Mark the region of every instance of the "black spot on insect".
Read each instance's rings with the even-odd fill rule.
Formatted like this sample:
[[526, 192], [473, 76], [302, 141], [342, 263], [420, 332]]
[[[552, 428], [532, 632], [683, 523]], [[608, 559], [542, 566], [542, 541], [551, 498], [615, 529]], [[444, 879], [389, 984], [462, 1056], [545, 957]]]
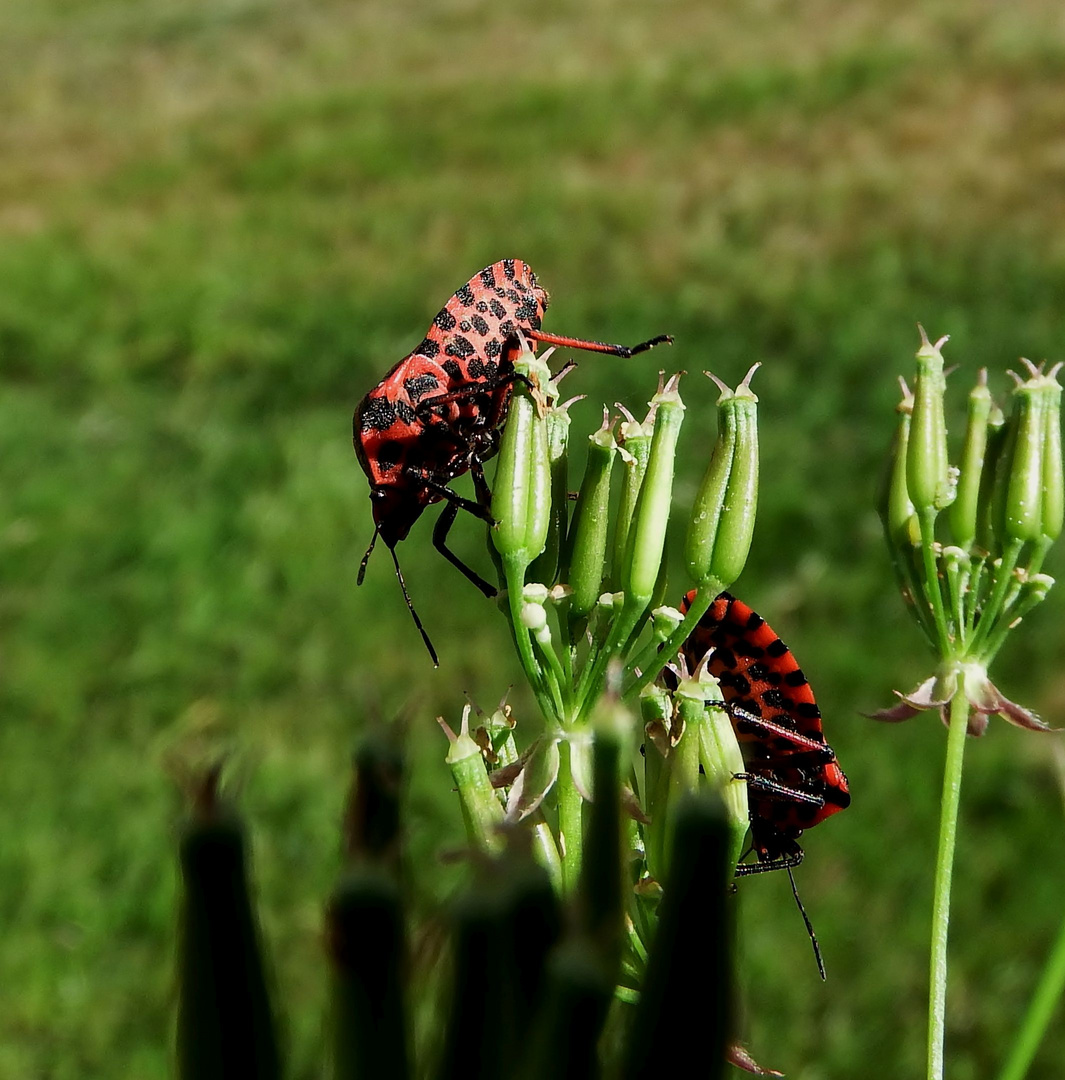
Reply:
[[486, 374], [483, 362], [480, 358], [474, 357], [467, 365], [467, 371], [468, 375], [471, 380], [477, 380], [483, 378]]
[[829, 787], [825, 794], [826, 800], [843, 808], [849, 807], [851, 801], [849, 792], [844, 792], [835, 787]]
[[768, 667], [764, 663], [758, 662], [754, 662], [748, 668], [748, 674], [751, 679], [757, 682], [763, 682], [767, 681], [770, 674]]
[[500, 287], [497, 287], [493, 290], [498, 298], [503, 298], [507, 295], [504, 289]]
[[793, 749], [794, 745], [791, 739], [781, 736], [777, 736], [772, 741], [773, 748], [779, 753], [785, 753]]
[[509, 279], [513, 280], [515, 277], [515, 261], [512, 259], [505, 259], [503, 262], [505, 276]]
[[506, 308], [496, 299], [492, 299], [490, 302], [490, 307], [493, 314], [497, 319], [503, 319], [506, 315]]
[[723, 647], [719, 647], [715, 655], [716, 659], [726, 668], [731, 669], [736, 667], [736, 659], [735, 655], [730, 649]]
[[455, 296], [463, 306], [469, 306], [474, 303], [475, 297], [468, 283], [456, 292]]
[[458, 334], [452, 336], [444, 351], [450, 356], [464, 358], [472, 356], [476, 353], [476, 349], [469, 340]]
[[763, 625], [765, 620], [755, 612], [752, 611], [747, 621], [746, 628], [749, 631], [755, 631]]
[[786, 708], [787, 702], [782, 692], [778, 689], [766, 689], [761, 696], [762, 702], [767, 708], [779, 710]]
[[452, 380], [459, 381], [462, 377], [462, 373], [460, 365], [454, 359], [449, 359], [444, 361], [442, 365], [443, 369]]
[[440, 346], [437, 342], [426, 337], [415, 350], [415, 353], [426, 357], [432, 359], [438, 355]]
[[438, 388], [439, 382], [435, 375], [427, 372], [404, 380], [404, 386], [412, 402], [416, 402], [426, 394]]
[[733, 702], [734, 708], [738, 709], [750, 714], [756, 718], [761, 718], [762, 712], [760, 705], [751, 698], [742, 698]]
[[398, 416], [405, 424], [409, 425], [413, 424], [416, 418], [415, 410], [407, 403], [401, 400], [396, 402], [395, 408]]
[[471, 331], [472, 327], [470, 320], [464, 319], [459, 323], [459, 327], [464, 333], [468, 333]]
[[396, 420], [396, 409], [392, 402], [383, 396], [368, 398], [362, 412], [360, 425], [363, 432], [374, 431], [383, 431], [390, 427]]
[[534, 330], [539, 330], [542, 324], [542, 320], [540, 316], [534, 313], [529, 318], [529, 325]]
[[479, 313], [483, 314], [488, 311], [488, 306], [486, 302], [482, 300], [476, 304], [476, 309]]
[[433, 321], [438, 328], [445, 331], [451, 331], [456, 326], [456, 318], [445, 308], [439, 312]]
[[377, 464], [381, 470], [387, 472], [396, 467], [402, 458], [403, 454], [403, 444], [395, 440], [385, 440], [378, 445], [376, 452]]
[[731, 685], [736, 690], [739, 695], [746, 696], [750, 694], [751, 690], [751, 685], [748, 679], [737, 671], [732, 676]]
[[475, 315], [471, 320], [473, 329], [482, 337], [487, 336], [490, 328], [486, 320], [479, 315]]
[[755, 724], [749, 720], [739, 719], [735, 723], [735, 728], [738, 734], [754, 734], [757, 729]]
[[816, 719], [820, 718], [821, 714], [818, 706], [812, 702], [800, 702], [793, 705], [797, 715], [805, 719]]
[[788, 648], [779, 637], [765, 647], [765, 654], [772, 658], [780, 658], [789, 652]]
[[527, 296], [515, 312], [515, 318], [520, 321], [528, 322], [533, 317], [537, 315], [538, 311], [536, 301], [532, 296]]
[[515, 288], [506, 289], [505, 295], [510, 301], [516, 304], [520, 304], [522, 299], [518, 292]]
[[795, 687], [806, 685], [808, 681], [805, 676], [801, 668], [796, 668], [795, 670], [785, 674], [784, 681], [788, 686]]
[[516, 336], [517, 332], [517, 329], [513, 321], [506, 319], [500, 325], [500, 333], [504, 338]]
[[481, 281], [486, 288], [494, 288], [496, 285], [496, 280], [494, 274], [494, 268], [490, 266], [481, 271], [480, 276]]
[[485, 344], [484, 351], [486, 356], [492, 358], [497, 357], [501, 354], [502, 346], [499, 340], [493, 338]]
[[735, 651], [738, 656], [748, 657], [754, 659], [761, 659], [765, 654], [765, 649], [744, 640], [738, 640], [735, 644]]

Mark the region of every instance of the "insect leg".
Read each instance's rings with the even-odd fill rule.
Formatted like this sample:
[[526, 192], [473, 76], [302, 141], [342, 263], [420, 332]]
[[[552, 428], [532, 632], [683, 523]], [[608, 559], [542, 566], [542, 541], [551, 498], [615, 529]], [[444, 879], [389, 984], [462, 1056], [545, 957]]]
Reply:
[[735, 774], [733, 778], [745, 780], [749, 790], [761, 796], [766, 798], [812, 805], [821, 809], [825, 804], [825, 800], [821, 797], [788, 786], [769, 778], [744, 772]]
[[507, 372], [482, 381], [473, 381], [462, 386], [455, 390], [422, 399], [415, 408], [415, 412], [419, 419], [423, 419], [435, 410], [443, 406], [462, 401], [516, 382], [522, 382], [531, 390], [535, 389], [527, 377], [516, 372]]
[[456, 519], [459, 507], [455, 502], [449, 502], [437, 520], [433, 534], [433, 542], [436, 549], [487, 597], [494, 598], [498, 591], [458, 558], [446, 545], [446, 539], [449, 532]]
[[631, 347], [615, 344], [549, 334], [540, 331], [523, 328], [523, 333], [528, 337], [545, 344], [578, 349], [586, 351], [604, 353], [626, 358], [648, 350], [660, 344], [673, 342], [671, 335], [660, 335]]
[[408, 475], [433, 493], [448, 501], [449, 505], [466, 511], [490, 524], [495, 524], [488, 506], [479, 503], [462, 497], [444, 484], [420, 473], [412, 468]]
[[804, 853], [796, 844], [795, 850], [785, 855], [764, 862], [750, 863], [742, 863], [736, 866], [736, 877], [765, 873], [781, 869], [791, 869], [798, 866], [803, 861]]
[[[736, 723], [750, 726], [751, 734], [766, 736], [770, 735], [788, 741], [794, 748], [794, 752], [813, 753], [827, 761], [835, 759], [835, 752], [827, 744], [803, 735], [773, 721], [768, 720], [732, 702], [725, 702], [723, 708]], [[744, 729], [740, 728], [738, 734], [745, 734]]]

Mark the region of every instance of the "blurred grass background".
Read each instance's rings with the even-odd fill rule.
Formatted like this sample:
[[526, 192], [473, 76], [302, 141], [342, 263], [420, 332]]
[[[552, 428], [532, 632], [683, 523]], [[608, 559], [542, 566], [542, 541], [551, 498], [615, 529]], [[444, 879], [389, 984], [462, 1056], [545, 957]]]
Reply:
[[[927, 674], [928, 661], [895, 596], [871, 503], [894, 415], [896, 374], [909, 372], [917, 320], [951, 338], [956, 406], [979, 366], [1062, 356], [1065, 260], [1065, 17], [1060, 4], [776, 2], [563, 2], [267, 0], [12, 0], [0, 6], [0, 618], [3, 635], [0, 813], [0, 1077], [160, 1077], [167, 1073], [176, 800], [162, 760], [179, 733], [214, 722], [240, 733], [265, 922], [285, 1007], [294, 1078], [318, 1076], [322, 998], [320, 904], [338, 864], [336, 832], [353, 737], [368, 714], [407, 710], [415, 759], [412, 842], [423, 883], [444, 887], [436, 853], [461, 839], [434, 714], [459, 715], [462, 689], [491, 705], [517, 677], [498, 614], [430, 549], [428, 522], [401, 549], [409, 584], [444, 662], [431, 670], [382, 555], [358, 592], [354, 575], [371, 530], [365, 482], [349, 447], [352, 406], [415, 343], [448, 295], [483, 265], [507, 255], [528, 259], [554, 296], [547, 328], [628, 342], [669, 330], [678, 344], [632, 365], [586, 357], [566, 388], [590, 395], [574, 431], [595, 427], [599, 399], [643, 407], [660, 364], [736, 379], [756, 359], [764, 429], [764, 484], [754, 553], [738, 591], [791, 642], [818, 691], [829, 736], [851, 778], [854, 808], [810, 834], [798, 881], [830, 968], [821, 986], [785, 878], [743, 883], [746, 1036], [759, 1059], [805, 1079], [916, 1075], [923, 1057], [927, 932], [944, 732], [932, 717], [884, 730], [859, 717]], [[1061, 914], [1062, 813], [1049, 742], [996, 724], [969, 750], [955, 891], [948, 1046], [953, 1080], [988, 1076], [1001, 1060]], [[1065, 725], [1063, 597], [1055, 594], [999, 661], [1003, 690]], [[711, 384], [693, 373], [678, 504], [688, 500], [705, 460]], [[1047, 1040], [1033, 1075], [1056, 1076], [1065, 1045], [1061, 1026]], [[478, 528], [464, 522], [457, 547], [486, 565]]]

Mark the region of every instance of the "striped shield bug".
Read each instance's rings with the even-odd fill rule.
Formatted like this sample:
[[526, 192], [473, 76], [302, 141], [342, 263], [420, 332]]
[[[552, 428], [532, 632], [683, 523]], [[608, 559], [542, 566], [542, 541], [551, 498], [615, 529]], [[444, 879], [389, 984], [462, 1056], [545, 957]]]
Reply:
[[[728, 593], [720, 593], [681, 649], [692, 670], [709, 652], [708, 670], [718, 679], [744, 758], [750, 803], [751, 835], [757, 862], [738, 866], [738, 876], [799, 865], [803, 852], [797, 841], [803, 832], [850, 805], [847, 779], [823, 733], [820, 712], [807, 680], [792, 653], [762, 617]], [[687, 594], [680, 609], [686, 612], [696, 593]]]
[[[540, 326], [550, 298], [529, 266], [519, 259], [505, 259], [488, 266], [460, 288], [433, 320], [422, 342], [400, 362], [358, 403], [353, 416], [353, 441], [356, 455], [369, 480], [375, 534], [359, 567], [358, 584], [362, 583], [369, 557], [379, 536], [390, 550], [407, 606], [435, 664], [438, 656], [413, 606], [394, 550], [426, 508], [443, 500], [446, 504], [433, 531], [434, 547], [488, 597], [496, 590], [447, 547], [447, 537], [460, 509], [491, 523], [489, 492], [482, 464], [496, 453], [516, 374], [512, 365], [524, 336], [534, 350], [538, 342], [628, 358], [671, 339], [664, 334], [631, 347], [543, 333]], [[463, 498], [449, 486], [453, 480], [469, 471], [477, 499]]]
[[[725, 591], [718, 596], [680, 649], [691, 671], [706, 657], [708, 670], [717, 678], [743, 755], [749, 802], [750, 831], [756, 862], [738, 864], [737, 877], [786, 868], [797, 905], [809, 935], [821, 978], [825, 979], [825, 968], [814, 930], [799, 897], [791, 870], [801, 862], [804, 854], [797, 840], [803, 832], [850, 805], [848, 781], [822, 731], [820, 711], [805, 675], [790, 650], [760, 615]], [[685, 596], [680, 609], [686, 612], [696, 596], [694, 590]]]

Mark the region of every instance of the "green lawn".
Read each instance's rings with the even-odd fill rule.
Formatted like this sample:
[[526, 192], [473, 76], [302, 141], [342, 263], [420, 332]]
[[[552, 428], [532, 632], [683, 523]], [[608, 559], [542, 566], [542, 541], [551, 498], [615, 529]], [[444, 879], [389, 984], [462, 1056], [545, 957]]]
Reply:
[[[1019, 356], [1061, 358], [1065, 250], [1065, 28], [1059, 4], [695, 2], [492, 5], [479, 0], [317, 0], [11, 0], [0, 8], [0, 615], [3, 646], [0, 812], [0, 1078], [166, 1076], [178, 801], [165, 765], [169, 749], [205, 725], [223, 728], [238, 742], [267, 934], [284, 1000], [294, 1077], [316, 1077], [323, 1001], [320, 905], [339, 864], [337, 829], [353, 738], [369, 715], [407, 715], [413, 764], [411, 838], [423, 888], [445, 888], [435, 854], [462, 839], [434, 715], [458, 716], [464, 690], [491, 704], [518, 678], [499, 614], [432, 552], [427, 523], [401, 549], [409, 585], [442, 656], [432, 671], [380, 552], [359, 592], [354, 573], [371, 532], [365, 482], [350, 450], [350, 411], [379, 375], [414, 346], [447, 296], [482, 265], [508, 255], [529, 260], [554, 296], [547, 328], [629, 342], [669, 330], [677, 345], [628, 363], [587, 357], [566, 387], [589, 395], [574, 430], [594, 427], [602, 399], [643, 407], [660, 364], [685, 368], [690, 419], [714, 401], [704, 367], [732, 382], [759, 359], [765, 474], [754, 553], [738, 591], [787, 638], [812, 680], [855, 799], [852, 809], [811, 834], [798, 882], [830, 968], [822, 987], [785, 877], [743, 882], [743, 974], [748, 1042], [761, 1060], [806, 1079], [917, 1075], [923, 1058], [927, 931], [944, 731], [930, 717], [885, 730], [859, 716], [922, 678], [929, 665], [894, 593], [872, 501], [893, 421], [897, 374], [909, 371], [919, 319], [933, 335], [949, 332], [957, 403], [980, 365], [1000, 372]], [[952, 1080], [992, 1076], [1058, 927], [1065, 870], [1051, 742], [997, 724], [970, 748], [957, 867], [948, 1043]], [[1054, 595], [999, 661], [1003, 690], [1065, 726], [1065, 598]], [[691, 496], [709, 437], [689, 420], [677, 500]], [[1061, 1025], [1048, 1039], [1032, 1075], [1051, 1076], [1065, 1054]], [[481, 532], [465, 521], [455, 544], [485, 566]]]

